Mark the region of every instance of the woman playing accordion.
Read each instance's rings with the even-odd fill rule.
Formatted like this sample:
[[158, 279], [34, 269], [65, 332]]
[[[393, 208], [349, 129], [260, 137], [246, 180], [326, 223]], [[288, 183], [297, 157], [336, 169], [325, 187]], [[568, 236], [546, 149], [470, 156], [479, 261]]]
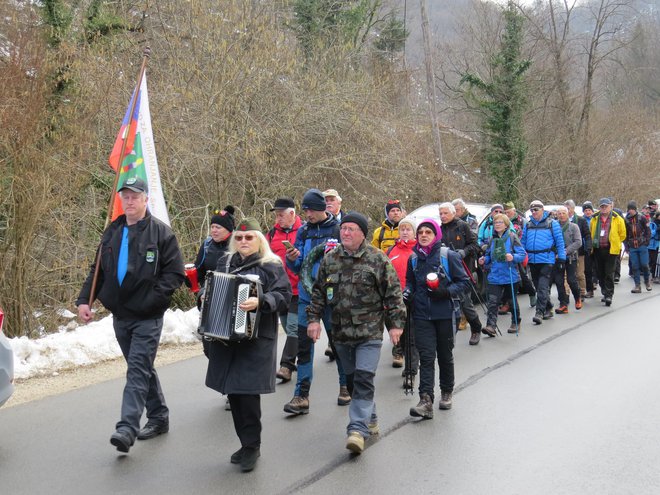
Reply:
[[287, 310], [292, 294], [291, 285], [279, 257], [273, 254], [255, 219], [246, 218], [237, 225], [230, 240], [228, 256], [218, 261], [218, 271], [258, 277], [261, 285], [261, 297], [250, 297], [238, 306], [241, 310], [251, 312], [259, 310], [258, 338], [239, 341], [209, 340], [209, 361], [206, 379], [206, 386], [228, 396], [235, 428], [242, 447], [231, 456], [231, 462], [241, 465], [242, 471], [252, 471], [260, 454], [261, 432], [261, 417], [260, 394], [274, 393], [277, 355], [278, 314]]

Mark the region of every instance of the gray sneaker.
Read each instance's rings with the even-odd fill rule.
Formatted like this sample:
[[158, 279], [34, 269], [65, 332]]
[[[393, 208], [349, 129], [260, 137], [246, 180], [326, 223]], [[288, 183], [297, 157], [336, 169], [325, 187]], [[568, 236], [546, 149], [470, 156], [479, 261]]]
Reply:
[[428, 394], [420, 394], [420, 400], [417, 406], [410, 408], [410, 415], [414, 417], [420, 417], [426, 419], [433, 419], [433, 402]]

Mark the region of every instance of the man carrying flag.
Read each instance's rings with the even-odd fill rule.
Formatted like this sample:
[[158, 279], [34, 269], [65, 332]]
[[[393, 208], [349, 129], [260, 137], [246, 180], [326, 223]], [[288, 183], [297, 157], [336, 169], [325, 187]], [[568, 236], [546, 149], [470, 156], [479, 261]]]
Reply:
[[[76, 302], [80, 319], [87, 324], [93, 317], [90, 306], [96, 293], [102, 304], [113, 313], [113, 325], [116, 337], [127, 363], [127, 372], [121, 410], [121, 418], [110, 441], [120, 452], [128, 452], [136, 438], [145, 440], [167, 432], [169, 428], [169, 414], [154, 365], [163, 323], [163, 315], [169, 305], [172, 294], [183, 282], [185, 277], [183, 260], [176, 237], [169, 226], [151, 215], [148, 209], [148, 186], [142, 178], [132, 177], [123, 182], [119, 189], [119, 193], [124, 213], [111, 223], [103, 234], [99, 249], [100, 255], [92, 266]], [[146, 406], [147, 424], [141, 430], [139, 421]], [[97, 262], [99, 266], [95, 294], [91, 292]]]

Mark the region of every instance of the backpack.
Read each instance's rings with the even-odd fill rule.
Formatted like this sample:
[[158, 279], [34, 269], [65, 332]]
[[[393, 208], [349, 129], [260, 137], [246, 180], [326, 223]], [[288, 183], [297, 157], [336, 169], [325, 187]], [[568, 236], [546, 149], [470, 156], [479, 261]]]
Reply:
[[199, 268], [204, 265], [203, 264], [205, 260], [212, 237], [208, 236], [205, 240], [204, 243], [203, 248], [203, 255], [198, 266], [195, 268]]
[[[449, 248], [443, 245], [440, 249], [441, 264], [441, 268], [444, 273], [445, 278], [450, 282], [452, 281], [450, 273], [449, 266], [448, 256]], [[414, 270], [416, 269], [418, 257], [414, 251], [410, 257], [413, 269]]]

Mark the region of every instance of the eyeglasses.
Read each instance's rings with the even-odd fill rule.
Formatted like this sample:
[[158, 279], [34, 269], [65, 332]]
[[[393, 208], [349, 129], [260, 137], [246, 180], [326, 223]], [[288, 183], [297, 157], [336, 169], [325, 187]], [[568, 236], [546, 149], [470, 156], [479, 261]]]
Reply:
[[496, 220], [498, 221], [494, 221], [494, 224], [505, 224], [505, 222], [501, 220]]
[[356, 232], [360, 229], [352, 227], [342, 226], [340, 229], [341, 232], [345, 232], [352, 233]]
[[529, 209], [531, 210], [529, 211], [536, 212], [540, 211], [543, 209], [539, 207], [533, 207]]
[[252, 234], [246, 234], [242, 235], [238, 234], [239, 235], [235, 235], [234, 238], [236, 242], [240, 242], [244, 239], [249, 242], [250, 242], [255, 239], [256, 236]]
[[417, 233], [419, 235], [435, 235], [435, 233], [430, 229], [419, 229]]

